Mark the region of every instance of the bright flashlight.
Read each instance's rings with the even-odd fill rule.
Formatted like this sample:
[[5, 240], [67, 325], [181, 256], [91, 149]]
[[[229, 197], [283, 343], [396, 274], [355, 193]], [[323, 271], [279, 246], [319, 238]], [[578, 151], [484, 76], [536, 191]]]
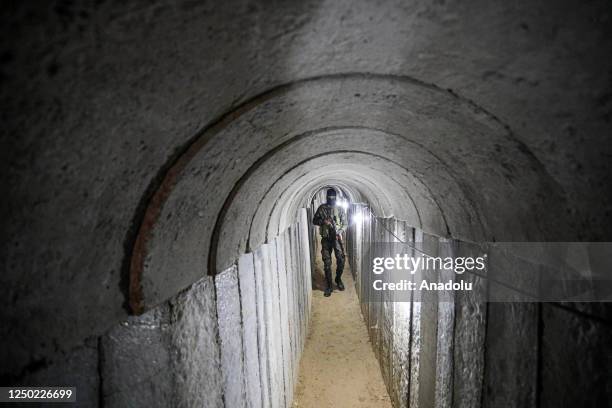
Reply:
[[347, 208], [348, 210], [348, 202], [345, 200], [338, 200], [336, 204], [338, 206], [346, 210]]
[[353, 223], [356, 224], [367, 222], [369, 219], [369, 215], [367, 212], [361, 211], [357, 211], [359, 212], [354, 213], [352, 217]]

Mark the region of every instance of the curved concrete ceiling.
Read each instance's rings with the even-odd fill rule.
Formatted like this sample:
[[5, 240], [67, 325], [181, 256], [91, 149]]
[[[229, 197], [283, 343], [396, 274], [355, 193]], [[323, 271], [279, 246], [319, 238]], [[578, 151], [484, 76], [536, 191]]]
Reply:
[[[434, 233], [470, 239], [606, 239], [610, 230], [610, 155], [611, 81], [609, 5], [606, 1], [561, 4], [557, 1], [532, 2], [316, 1], [289, 2], [147, 2], [74, 4], [68, 15], [41, 4], [18, 2], [3, 16], [2, 27], [11, 33], [0, 37], [3, 129], [2, 154], [3, 222], [2, 320], [15, 323], [1, 328], [2, 350], [12, 350], [2, 361], [26, 361], [74, 346], [90, 335], [99, 334], [128, 313], [130, 297], [135, 311], [142, 311], [208, 273], [211, 244], [219, 267], [242, 249], [266, 240], [266, 232], [281, 230], [308, 194], [324, 183], [343, 185], [382, 213], [414, 218], [418, 210], [423, 227]], [[326, 177], [324, 158], [332, 158], [346, 170]]]
[[[203, 132], [169, 170], [150, 205], [138, 238], [132, 265], [132, 293], [134, 301], [155, 305], [188, 285], [204, 273], [214, 273], [227, 267], [246, 249], [246, 241], [255, 238], [249, 247], [265, 242], [264, 216], [253, 222], [254, 213], [266, 192], [274, 189], [275, 180], [287, 176], [283, 183], [296, 184], [295, 174], [306, 173], [296, 186], [315, 180], [322, 186], [331, 177], [341, 180], [343, 175], [356, 191], [366, 179], [373, 188], [364, 199], [374, 203], [378, 195], [388, 204], [380, 211], [414, 220], [408, 208], [426, 218], [423, 227], [430, 233], [476, 241], [541, 239], [558, 233], [559, 224], [543, 217], [533, 218], [534, 210], [558, 219], [563, 193], [541, 164], [507, 127], [492, 115], [454, 94], [406, 77], [383, 75], [344, 74], [299, 81], [263, 94], [227, 114], [221, 122]], [[294, 194], [289, 205], [293, 205], [292, 217], [295, 213], [295, 202], [305, 206], [304, 196]], [[272, 195], [265, 200], [268, 207], [279, 200], [279, 195]], [[420, 205], [406, 203], [406, 197], [416, 197]], [[285, 226], [292, 222], [282, 218], [277, 222]]]

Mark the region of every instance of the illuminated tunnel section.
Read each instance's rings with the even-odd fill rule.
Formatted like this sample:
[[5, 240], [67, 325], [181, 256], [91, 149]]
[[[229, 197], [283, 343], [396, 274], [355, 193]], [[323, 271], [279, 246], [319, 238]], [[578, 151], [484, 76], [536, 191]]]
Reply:
[[[351, 203], [351, 213], [368, 210], [367, 224], [358, 233], [354, 222], [348, 233], [348, 256], [359, 287], [369, 284], [362, 249], [376, 242], [392, 242], [402, 236], [406, 242], [420, 242], [435, 253], [440, 242], [455, 242], [457, 254], [468, 253], [473, 241], [543, 239], [565, 227], [553, 221], [559, 190], [540, 164], [495, 117], [451, 93], [404, 77], [345, 75], [314, 79], [281, 87], [253, 99], [198, 135], [165, 173], [144, 214], [130, 262], [130, 305], [137, 314], [99, 338], [97, 347], [104, 406], [123, 406], [146, 401], [214, 406], [290, 406], [309, 320], [312, 263], [315, 234], [310, 223], [313, 199], [326, 185], [338, 188]], [[512, 404], [518, 396], [521, 401], [556, 400], [550, 393], [559, 383], [545, 365], [559, 347], [559, 308], [530, 305], [487, 305], [484, 301], [485, 284], [478, 280], [474, 294], [448, 302], [400, 303], [361, 296], [362, 310], [387, 388], [396, 407], [473, 406], [480, 404]], [[518, 341], [502, 338], [518, 331], [527, 334]], [[600, 347], [605, 336], [593, 339], [589, 347]]]
[[[154, 197], [137, 241], [137, 257], [132, 260], [131, 291], [146, 305], [154, 305], [189, 284], [202, 273], [191, 265], [209, 265], [208, 274], [225, 269], [248, 247], [255, 248], [264, 242], [269, 218], [286, 227], [295, 217], [297, 208], [307, 206], [307, 189], [272, 208], [279, 199], [285, 184], [290, 191], [306, 185], [328, 166], [333, 170], [345, 166], [346, 182], [360, 185], [359, 180], [369, 180], [370, 192], [367, 200], [381, 205], [382, 215], [394, 214], [439, 235], [473, 240], [519, 240], [546, 236], [564, 227], [545, 218], [554, 216], [561, 200], [557, 186], [538, 163], [512, 135], [506, 127], [484, 111], [446, 91], [405, 78], [348, 75], [305, 81], [277, 89], [244, 105], [199, 136], [168, 173], [181, 172], [157, 191], [164, 199], [161, 209]], [[532, 217], [534, 208], [546, 208], [542, 216], [527, 222], [520, 222]], [[293, 206], [290, 212], [277, 212], [288, 206]], [[349, 171], [356, 166], [362, 166], [360, 171]], [[510, 204], [509, 195], [518, 198]], [[330, 95], [335, 107], [329, 107]]]

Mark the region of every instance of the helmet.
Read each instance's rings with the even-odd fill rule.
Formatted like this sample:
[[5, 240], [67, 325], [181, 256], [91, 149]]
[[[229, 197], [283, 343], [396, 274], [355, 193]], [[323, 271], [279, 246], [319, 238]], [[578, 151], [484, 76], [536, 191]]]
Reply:
[[326, 193], [327, 202], [330, 203], [331, 203], [335, 202], [336, 198], [336, 193], [335, 189], [331, 188], [329, 188]]

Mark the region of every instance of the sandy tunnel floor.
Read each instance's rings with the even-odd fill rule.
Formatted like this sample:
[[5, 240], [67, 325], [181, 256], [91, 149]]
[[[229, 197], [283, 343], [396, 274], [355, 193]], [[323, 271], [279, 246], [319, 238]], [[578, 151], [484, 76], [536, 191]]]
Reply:
[[379, 408], [392, 406], [382, 378], [378, 362], [375, 357], [360, 310], [359, 300], [355, 290], [354, 281], [346, 266], [343, 278], [346, 289], [343, 293], [335, 289], [331, 297], [325, 299], [323, 292], [324, 282], [320, 254], [317, 252], [316, 278], [313, 284], [312, 319], [300, 366], [299, 380], [293, 406], [302, 408], [341, 407], [372, 407]]

